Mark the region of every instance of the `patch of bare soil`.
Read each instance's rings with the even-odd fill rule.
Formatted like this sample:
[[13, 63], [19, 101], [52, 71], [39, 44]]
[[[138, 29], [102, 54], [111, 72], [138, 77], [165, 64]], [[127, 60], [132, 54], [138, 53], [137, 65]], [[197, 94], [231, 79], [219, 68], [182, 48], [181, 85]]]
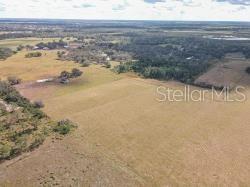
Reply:
[[27, 82], [15, 86], [15, 87], [21, 94], [22, 95], [31, 100], [41, 97], [44, 98], [50, 97], [53, 92], [54, 91], [56, 87], [56, 83], [52, 82], [39, 83], [35, 82]]
[[245, 72], [246, 68], [250, 66], [250, 61], [248, 60], [238, 60], [230, 59], [232, 60], [227, 59], [226, 61], [218, 64], [207, 72], [199, 77], [195, 80], [195, 84], [202, 87], [209, 87], [222, 88], [226, 86], [228, 86], [231, 88], [233, 88], [238, 85], [245, 86], [245, 85], [249, 85], [250, 81], [250, 76]]

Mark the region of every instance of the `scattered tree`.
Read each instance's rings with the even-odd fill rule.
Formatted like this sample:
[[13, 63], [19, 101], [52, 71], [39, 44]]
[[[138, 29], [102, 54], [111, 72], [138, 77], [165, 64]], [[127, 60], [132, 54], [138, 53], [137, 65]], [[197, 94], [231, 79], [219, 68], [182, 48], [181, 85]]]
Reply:
[[76, 68], [73, 68], [71, 72], [66, 71], [62, 71], [59, 77], [58, 76], [60, 83], [66, 84], [64, 83], [68, 83], [71, 78], [76, 78], [82, 75], [83, 72]]
[[71, 74], [71, 78], [75, 78], [81, 76], [83, 72], [76, 68], [73, 68]]

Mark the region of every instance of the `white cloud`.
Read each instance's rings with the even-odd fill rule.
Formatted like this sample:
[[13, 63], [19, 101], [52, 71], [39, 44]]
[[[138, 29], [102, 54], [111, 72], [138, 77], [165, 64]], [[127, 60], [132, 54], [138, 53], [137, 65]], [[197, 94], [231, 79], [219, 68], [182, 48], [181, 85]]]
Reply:
[[232, 3], [232, 0], [229, 1], [225, 0], [146, 0], [147, 2], [143, 0], [21, 0], [1, 0], [0, 9], [0, 18], [8, 17], [9, 18], [51, 18], [74, 19], [114, 19], [118, 20], [121, 19], [144, 20], [218, 20], [250, 21], [250, 7], [241, 3]]

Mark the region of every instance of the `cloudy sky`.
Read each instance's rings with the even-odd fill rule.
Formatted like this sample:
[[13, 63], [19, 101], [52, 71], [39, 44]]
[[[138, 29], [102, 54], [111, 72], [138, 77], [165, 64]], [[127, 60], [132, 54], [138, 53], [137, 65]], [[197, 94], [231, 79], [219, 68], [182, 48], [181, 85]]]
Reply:
[[50, 18], [73, 19], [110, 19], [121, 20], [119, 19], [128, 20], [215, 20], [238, 21], [250, 21], [250, 0], [0, 0], [0, 18]]

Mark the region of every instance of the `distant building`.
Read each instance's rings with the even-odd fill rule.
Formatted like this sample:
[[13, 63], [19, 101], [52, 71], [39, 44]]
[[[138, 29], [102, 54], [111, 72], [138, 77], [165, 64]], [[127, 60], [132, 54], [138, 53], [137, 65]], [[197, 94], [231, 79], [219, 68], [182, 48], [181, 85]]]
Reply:
[[36, 50], [41, 49], [39, 47], [35, 46], [34, 45], [33, 50]]
[[77, 49], [83, 46], [83, 44], [82, 43], [74, 42], [70, 42], [68, 46], [68, 48], [75, 49]]

